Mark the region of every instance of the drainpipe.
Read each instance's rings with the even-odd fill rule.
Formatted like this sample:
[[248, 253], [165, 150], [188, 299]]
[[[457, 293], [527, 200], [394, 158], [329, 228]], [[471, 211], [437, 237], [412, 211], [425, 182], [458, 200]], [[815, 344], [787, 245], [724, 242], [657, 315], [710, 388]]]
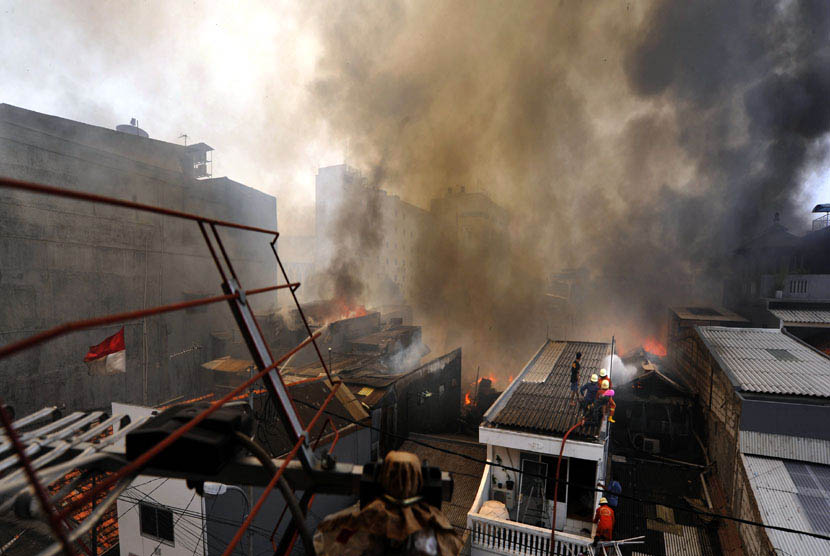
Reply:
[[561, 461], [565, 443], [568, 437], [572, 431], [584, 424], [585, 418], [583, 417], [564, 434], [561, 444], [559, 456], [557, 461], [556, 476], [556, 480], [554, 492], [554, 503], [553, 516], [551, 530], [551, 537], [550, 554], [553, 554], [555, 538], [556, 517], [558, 505], [558, 490], [560, 471]]

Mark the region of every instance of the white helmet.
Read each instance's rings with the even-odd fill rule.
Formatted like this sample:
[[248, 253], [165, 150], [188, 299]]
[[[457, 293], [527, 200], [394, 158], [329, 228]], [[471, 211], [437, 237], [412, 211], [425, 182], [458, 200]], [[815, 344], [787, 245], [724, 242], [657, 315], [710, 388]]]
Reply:
[[606, 377], [608, 374], [606, 369], [605, 368], [601, 368], [599, 372], [599, 376], [602, 377]]
[[590, 378], [590, 380], [593, 384], [594, 383], [598, 382], [598, 378], [597, 374], [592, 374]]

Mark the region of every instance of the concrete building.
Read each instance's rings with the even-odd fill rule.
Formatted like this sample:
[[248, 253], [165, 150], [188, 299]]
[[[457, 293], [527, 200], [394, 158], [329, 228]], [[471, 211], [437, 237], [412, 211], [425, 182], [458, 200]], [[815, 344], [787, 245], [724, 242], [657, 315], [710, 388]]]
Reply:
[[412, 269], [423, 253], [420, 234], [431, 225], [431, 217], [427, 211], [408, 203], [376, 186], [370, 185], [368, 178], [354, 168], [343, 164], [318, 169], [315, 182], [316, 197], [315, 218], [317, 245], [315, 252], [315, 271], [324, 273], [336, 256], [338, 250], [350, 249], [365, 282], [379, 294], [379, 303], [398, 303], [412, 292], [414, 285]]
[[504, 241], [504, 232], [508, 223], [507, 211], [492, 201], [486, 193], [479, 191], [468, 192], [463, 185], [455, 189], [448, 187], [446, 195], [432, 200], [430, 206], [430, 210], [445, 235], [464, 252], [474, 252], [489, 245], [498, 244]]
[[[830, 436], [826, 424], [830, 416], [830, 358], [781, 329], [737, 328], [717, 326], [703, 326], [694, 328], [694, 336], [672, 348], [686, 353], [678, 358], [680, 375], [699, 399], [705, 418], [705, 447], [715, 472], [706, 478], [716, 511], [739, 518], [825, 534], [830, 526], [826, 519], [830, 495], [825, 486], [826, 480], [817, 486], [803, 482], [801, 477], [827, 477], [830, 472]], [[721, 543], [725, 553], [766, 554], [824, 553], [830, 550], [830, 543], [804, 536], [780, 534], [740, 523], [722, 521]], [[770, 481], [774, 481], [777, 492], [768, 492]]]
[[[592, 541], [592, 517], [601, 493], [573, 485], [594, 485], [605, 479], [608, 467], [608, 422], [603, 417], [599, 424], [587, 424], [575, 429], [565, 441], [565, 433], [581, 419], [580, 410], [569, 403], [570, 366], [577, 352], [583, 353], [581, 375], [585, 377], [597, 372], [611, 352], [609, 343], [548, 341], [539, 350], [486, 413], [479, 429], [479, 442], [487, 445], [487, 460], [520, 469], [520, 473], [489, 465], [485, 468], [476, 498], [468, 514], [472, 555], [518, 554], [581, 553]], [[556, 504], [556, 548], [551, 551], [551, 525]], [[558, 490], [556, 486], [557, 461], [561, 449], [562, 455]], [[497, 509], [501, 512], [501, 516], [492, 515]]]
[[[219, 294], [220, 279], [196, 223], [152, 214], [0, 188], [0, 286], [5, 296], [0, 308], [0, 342], [5, 344], [65, 322]], [[201, 150], [74, 121], [0, 104], [0, 175], [179, 210], [271, 229], [276, 229], [276, 198], [226, 178], [209, 178]], [[82, 360], [88, 347], [115, 333], [120, 326], [105, 326], [72, 334], [7, 359], [0, 370], [4, 399], [23, 414], [46, 403], [75, 408], [108, 407], [111, 400], [153, 405], [189, 389], [199, 389], [199, 364], [227, 353], [211, 353], [211, 334], [236, 327], [227, 305], [218, 304], [125, 323], [127, 372], [116, 376], [90, 377]], [[266, 236], [233, 230], [220, 230], [243, 285], [253, 288], [272, 284], [276, 266]], [[251, 301], [261, 312], [277, 302], [275, 297], [259, 296]]]

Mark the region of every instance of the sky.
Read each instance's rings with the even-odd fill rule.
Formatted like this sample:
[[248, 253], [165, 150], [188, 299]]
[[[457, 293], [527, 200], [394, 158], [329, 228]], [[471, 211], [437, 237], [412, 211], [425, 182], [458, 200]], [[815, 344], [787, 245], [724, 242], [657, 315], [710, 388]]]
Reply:
[[0, 35], [4, 52], [0, 60], [0, 102], [109, 128], [136, 118], [153, 139], [183, 143], [182, 133], [192, 142], [205, 142], [214, 147], [213, 176], [226, 176], [277, 196], [280, 228], [291, 234], [313, 233], [314, 175], [317, 167], [344, 162], [344, 148], [327, 131], [323, 120], [308, 115], [308, 88], [321, 52], [309, 14], [293, 2], [170, 2], [84, 1], [65, 2], [0, 0]]
[[[214, 147], [214, 176], [225, 175], [278, 197], [279, 223], [285, 234], [296, 235], [313, 233], [314, 175], [317, 167], [341, 163], [349, 157], [350, 138], [331, 130], [311, 89], [327, 57], [336, 57], [338, 52], [325, 52], [322, 45], [343, 14], [320, 3], [305, 3], [282, 0], [272, 2], [140, 1], [72, 2], [0, 0], [0, 35], [4, 52], [0, 60], [0, 102], [110, 128], [134, 118], [155, 139], [183, 143], [182, 133], [192, 142], [204, 141]], [[806, 174], [802, 197], [805, 206], [830, 201], [830, 165], [822, 163]]]

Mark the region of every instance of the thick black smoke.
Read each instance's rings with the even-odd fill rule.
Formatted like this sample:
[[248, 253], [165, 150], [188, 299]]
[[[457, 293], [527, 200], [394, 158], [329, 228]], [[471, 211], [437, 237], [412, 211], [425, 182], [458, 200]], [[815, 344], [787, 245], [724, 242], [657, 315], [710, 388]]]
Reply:
[[452, 185], [477, 185], [511, 212], [510, 225], [501, 232], [506, 246], [472, 256], [428, 248], [417, 269], [422, 286], [413, 303], [445, 326], [479, 338], [477, 345], [496, 366], [516, 369], [548, 324], [562, 324], [540, 309], [551, 274], [566, 267], [584, 267], [583, 291], [569, 335], [603, 340], [615, 332], [625, 348], [659, 332], [670, 304], [719, 302], [731, 248], [771, 224], [774, 212], [791, 223], [806, 209], [795, 205], [804, 173], [825, 152], [821, 142], [828, 130], [828, 3], [736, 2], [603, 3], [551, 3], [353, 4], [317, 14], [325, 49], [314, 90], [318, 113], [351, 147], [354, 164], [383, 171], [383, 186], [422, 206]]

